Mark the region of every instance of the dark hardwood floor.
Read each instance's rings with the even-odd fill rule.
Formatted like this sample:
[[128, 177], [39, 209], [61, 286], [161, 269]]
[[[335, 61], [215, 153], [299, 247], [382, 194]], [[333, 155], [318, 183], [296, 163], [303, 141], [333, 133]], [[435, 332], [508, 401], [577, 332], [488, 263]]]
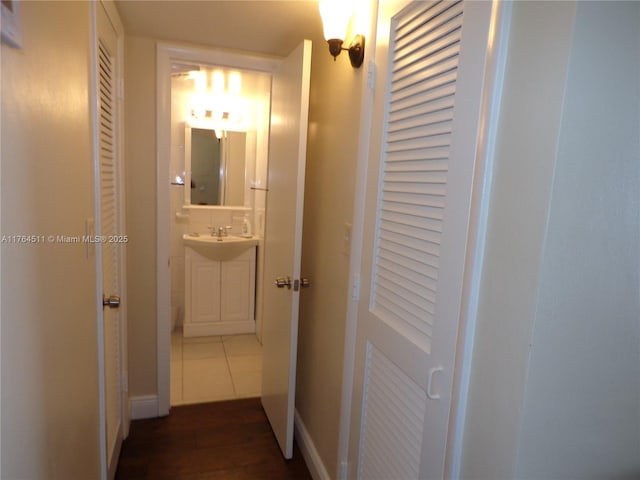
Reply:
[[173, 407], [169, 416], [163, 418], [132, 421], [130, 435], [123, 444], [116, 476], [117, 480], [149, 479], [160, 480], [203, 480], [208, 479], [249, 480], [259, 479], [280, 480], [290, 479], [295, 480], [312, 479], [299, 450], [294, 446], [293, 460], [284, 461], [258, 398], [229, 401], [178, 407]]

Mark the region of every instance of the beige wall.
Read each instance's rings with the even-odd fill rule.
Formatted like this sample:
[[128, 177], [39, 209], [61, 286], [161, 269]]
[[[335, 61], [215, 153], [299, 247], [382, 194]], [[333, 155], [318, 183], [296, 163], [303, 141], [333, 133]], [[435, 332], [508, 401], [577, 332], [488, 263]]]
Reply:
[[302, 260], [302, 275], [311, 279], [311, 287], [301, 292], [296, 407], [311, 436], [329, 474], [334, 478], [338, 467], [337, 455], [348, 286], [349, 256], [344, 244], [345, 224], [353, 222], [353, 210], [360, 114], [361, 85], [364, 68], [352, 69], [346, 51], [334, 61], [318, 26], [313, 46], [305, 195]]
[[[96, 273], [95, 257], [87, 259], [85, 245], [47, 242], [36, 244], [2, 244], [2, 324], [1, 328], [2, 402], [2, 479], [44, 479], [99, 478], [100, 463], [98, 401]], [[2, 44], [2, 158], [2, 235], [28, 234], [45, 235], [84, 235], [86, 219], [94, 216], [93, 178], [90, 105], [90, 4], [86, 2], [22, 2], [23, 49], [17, 51]]]
[[132, 397], [157, 394], [156, 281], [156, 43], [153, 39], [129, 36], [125, 36], [125, 114], [126, 202], [127, 230], [129, 237], [127, 260], [128, 335], [129, 379], [129, 393]]

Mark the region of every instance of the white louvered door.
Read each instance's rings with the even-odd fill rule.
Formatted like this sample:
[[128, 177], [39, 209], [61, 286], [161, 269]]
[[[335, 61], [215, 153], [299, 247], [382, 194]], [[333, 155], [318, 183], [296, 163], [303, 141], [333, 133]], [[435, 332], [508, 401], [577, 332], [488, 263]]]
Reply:
[[104, 366], [104, 395], [107, 478], [114, 478], [121, 445], [123, 440], [122, 337], [120, 299], [122, 282], [121, 275], [121, 253], [122, 243], [120, 213], [120, 175], [118, 157], [118, 125], [117, 64], [116, 60], [117, 46], [117, 34], [102, 3], [96, 3], [97, 40], [96, 50], [97, 112], [98, 147], [97, 156], [99, 175], [99, 211], [97, 229], [100, 238], [96, 245], [98, 256], [101, 260], [101, 281], [104, 298], [111, 298], [112, 306], [103, 306], [102, 315], [102, 323]]
[[490, 2], [430, 2], [380, 1], [378, 32], [388, 32], [388, 39], [379, 33], [375, 53], [376, 73], [363, 242], [362, 290], [359, 303], [349, 464], [351, 476], [364, 479], [437, 479], [443, 477], [452, 386], [455, 346], [460, 312], [472, 183], [480, 121], [479, 115], [491, 8]]

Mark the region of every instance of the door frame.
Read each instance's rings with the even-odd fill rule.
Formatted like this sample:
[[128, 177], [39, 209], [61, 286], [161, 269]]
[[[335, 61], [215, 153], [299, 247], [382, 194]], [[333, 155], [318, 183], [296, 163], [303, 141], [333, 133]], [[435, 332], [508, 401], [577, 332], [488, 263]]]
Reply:
[[[219, 48], [162, 42], [158, 42], [156, 49], [157, 56], [156, 79], [157, 90], [156, 107], [156, 192], [157, 196], [156, 211], [156, 263], [157, 267], [156, 294], [157, 317], [156, 321], [157, 341], [157, 381], [158, 389], [157, 416], [169, 415], [170, 405], [170, 359], [171, 325], [171, 296], [170, 247], [171, 218], [170, 205], [171, 107], [171, 62], [183, 62], [203, 63], [223, 67], [255, 71], [269, 74], [273, 73], [281, 62], [281, 57], [235, 52]], [[238, 210], [232, 207], [211, 207], [220, 210]], [[257, 278], [258, 283], [263, 279]]]
[[[487, 52], [481, 108], [481, 118], [485, 119], [477, 140], [475, 167], [466, 253], [458, 334], [456, 344], [451, 411], [449, 420], [445, 464], [445, 477], [455, 479], [460, 477], [465, 419], [471, 372], [473, 345], [478, 308], [481, 275], [484, 257], [496, 135], [498, 126], [502, 90], [508, 47], [510, 21], [512, 8], [510, 3], [492, 0], [490, 39]], [[347, 480], [350, 463], [357, 462], [357, 458], [349, 458], [349, 449], [358, 312], [360, 282], [369, 280], [360, 278], [361, 264], [372, 259], [362, 259], [361, 248], [365, 219], [365, 200], [368, 171], [371, 117], [373, 108], [374, 92], [371, 86], [363, 90], [359, 139], [350, 261], [349, 276], [350, 300], [347, 307], [338, 451], [338, 480]], [[372, 56], [377, 42], [378, 12], [380, 0], [371, 0], [372, 22], [368, 54]], [[376, 72], [374, 60], [369, 57], [367, 78], [375, 78]]]
[[[113, 0], [100, 0], [100, 3], [92, 2], [90, 7], [91, 17], [91, 54], [90, 87], [89, 92], [91, 105], [94, 181], [94, 217], [93, 224], [87, 222], [85, 234], [93, 236], [97, 233], [95, 229], [100, 218], [100, 205], [98, 200], [100, 196], [99, 147], [99, 134], [97, 120], [98, 91], [97, 86], [97, 44], [98, 40], [97, 9], [102, 5], [117, 35], [116, 68], [116, 121], [117, 161], [120, 174], [117, 180], [119, 192], [119, 216], [118, 229], [123, 236], [126, 232], [126, 209], [124, 177], [124, 86], [124, 28]], [[108, 466], [106, 435], [105, 368], [104, 355], [102, 261], [100, 244], [87, 244], [87, 259], [93, 256], [96, 262], [96, 311], [98, 358], [99, 420], [101, 479], [104, 480], [115, 475], [115, 471], [109, 473]], [[122, 392], [121, 400], [122, 430], [123, 439], [128, 436], [131, 418], [128, 399], [127, 315], [126, 250], [124, 244], [114, 243], [120, 250], [120, 290], [119, 294], [121, 301], [119, 310], [120, 318], [120, 353]]]
[[461, 302], [461, 313], [455, 355], [453, 384], [445, 461], [445, 478], [460, 478], [465, 424], [471, 374], [474, 337], [479, 308], [481, 278], [487, 234], [496, 140], [498, 132], [503, 84], [506, 66], [512, 7], [512, 3], [493, 0], [491, 13], [490, 38], [488, 42], [480, 116], [486, 120], [481, 126], [477, 142], [475, 168], [470, 206], [470, 217]]

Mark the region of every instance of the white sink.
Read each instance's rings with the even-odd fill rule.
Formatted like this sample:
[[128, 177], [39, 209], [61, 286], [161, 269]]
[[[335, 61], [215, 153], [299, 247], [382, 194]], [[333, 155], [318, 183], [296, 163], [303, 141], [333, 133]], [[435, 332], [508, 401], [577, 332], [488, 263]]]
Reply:
[[183, 235], [183, 239], [185, 246], [192, 248], [202, 255], [215, 260], [223, 260], [235, 257], [243, 253], [250, 248], [258, 245], [258, 237], [244, 237], [231, 235], [220, 237], [215, 237], [208, 233], [189, 233]]

